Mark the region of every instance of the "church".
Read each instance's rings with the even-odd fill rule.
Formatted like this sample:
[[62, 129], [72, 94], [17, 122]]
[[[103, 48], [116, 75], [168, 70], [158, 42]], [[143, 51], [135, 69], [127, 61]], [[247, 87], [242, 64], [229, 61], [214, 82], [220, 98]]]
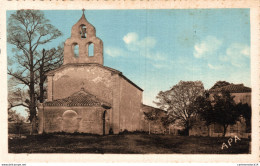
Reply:
[[104, 66], [103, 49], [103, 41], [96, 36], [96, 28], [88, 22], [83, 12], [82, 16], [76, 24], [71, 28], [71, 37], [67, 39], [64, 45], [64, 58], [63, 65], [57, 69], [47, 73], [47, 101], [38, 105], [38, 118], [39, 116], [38, 130], [39, 134], [46, 133], [64, 132], [69, 133], [86, 133], [102, 135], [112, 133], [117, 134], [123, 131], [137, 131], [142, 130], [142, 120], [143, 115], [142, 110], [142, 94], [143, 90], [137, 85], [130, 80], [119, 71], [109, 67]]

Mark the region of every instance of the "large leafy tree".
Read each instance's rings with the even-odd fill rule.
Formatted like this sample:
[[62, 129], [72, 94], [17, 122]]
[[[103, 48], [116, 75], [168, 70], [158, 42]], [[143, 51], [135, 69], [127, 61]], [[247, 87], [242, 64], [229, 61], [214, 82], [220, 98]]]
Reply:
[[8, 20], [7, 33], [7, 41], [14, 46], [13, 55], [9, 56], [9, 60], [8, 73], [11, 77], [15, 78], [19, 83], [24, 85], [28, 90], [28, 100], [26, 104], [29, 109], [29, 119], [32, 125], [32, 132], [36, 132], [36, 112], [37, 92], [39, 88], [36, 86], [43, 81], [39, 81], [41, 76], [41, 66], [47, 66], [42, 62], [48, 63], [52, 63], [48, 58], [44, 58], [44, 55], [40, 53], [41, 51], [40, 47], [44, 47], [45, 44], [48, 43], [61, 36], [61, 32], [59, 30], [49, 23], [49, 20], [45, 18], [43, 12], [36, 10], [17, 10], [13, 15], [12, 13]]
[[213, 107], [211, 102], [208, 96], [206, 95], [202, 96], [199, 96], [196, 100], [193, 105], [194, 110], [196, 110], [196, 112], [197, 112], [199, 116], [197, 120], [203, 120], [208, 129], [208, 136], [209, 134], [210, 125], [213, 123], [214, 123], [214, 116]]
[[230, 83], [225, 81], [217, 81], [212, 87], [211, 89], [215, 89], [220, 88], [224, 86], [230, 85]]
[[184, 127], [187, 135], [189, 133], [189, 129], [191, 129], [196, 119], [197, 113], [193, 106], [194, 103], [198, 97], [203, 95], [204, 93], [204, 87], [202, 82], [200, 81], [180, 81], [178, 84], [173, 86], [170, 90], [164, 91], [160, 91], [155, 99], [159, 100], [155, 103], [162, 109], [166, 110], [169, 116], [168, 115], [169, 118], [180, 126]]
[[229, 125], [234, 125], [239, 119], [240, 113], [241, 112], [237, 111], [237, 107], [234, 100], [234, 96], [230, 96], [232, 95], [227, 91], [223, 91], [219, 94], [215, 94], [214, 97], [213, 103], [214, 107], [212, 115], [214, 117], [212, 118], [213, 122], [217, 123], [223, 126], [223, 135], [221, 136], [225, 137], [226, 132], [227, 128]]

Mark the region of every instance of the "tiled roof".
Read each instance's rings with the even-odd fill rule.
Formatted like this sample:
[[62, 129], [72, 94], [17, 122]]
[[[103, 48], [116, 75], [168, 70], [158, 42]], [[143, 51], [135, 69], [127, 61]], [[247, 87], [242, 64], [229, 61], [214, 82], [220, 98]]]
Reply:
[[46, 106], [69, 106], [67, 107], [76, 106], [101, 106], [111, 108], [111, 104], [103, 101], [99, 99], [95, 96], [87, 92], [82, 88], [80, 91], [75, 93], [68, 97], [63, 99], [59, 99], [52, 101], [48, 101], [43, 104]]
[[220, 92], [224, 90], [225, 91], [229, 91], [231, 93], [240, 93], [251, 92], [251, 88], [247, 87], [242, 84], [229, 84], [231, 85], [224, 86], [220, 88], [212, 89], [209, 90], [209, 92]]
[[156, 110], [160, 111], [165, 112], [165, 111], [159, 108], [156, 108], [148, 105], [142, 104], [142, 109], [146, 111], [149, 110]]

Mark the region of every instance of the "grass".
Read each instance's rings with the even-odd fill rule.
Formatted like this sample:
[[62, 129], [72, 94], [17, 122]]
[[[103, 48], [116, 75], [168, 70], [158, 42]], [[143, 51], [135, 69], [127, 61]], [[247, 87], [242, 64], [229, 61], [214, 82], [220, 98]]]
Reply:
[[199, 137], [191, 136], [158, 135], [138, 134], [106, 135], [108, 136], [88, 135], [76, 135], [54, 134], [52, 135], [42, 135], [28, 136], [25, 138], [17, 138], [9, 139], [9, 153], [89, 153], [110, 154], [114, 153], [127, 154], [172, 154], [176, 153], [185, 154], [236, 154], [249, 153], [249, 145], [250, 139], [242, 139], [236, 143], [233, 141], [229, 148], [221, 149], [222, 144], [225, 143], [228, 145], [228, 138]]

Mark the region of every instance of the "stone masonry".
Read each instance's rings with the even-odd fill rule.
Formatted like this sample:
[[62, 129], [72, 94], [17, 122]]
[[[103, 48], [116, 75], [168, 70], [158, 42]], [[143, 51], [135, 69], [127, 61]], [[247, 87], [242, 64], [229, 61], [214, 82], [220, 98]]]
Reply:
[[[142, 102], [142, 94], [143, 90], [123, 75], [120, 71], [107, 67], [103, 65], [103, 44], [101, 40], [96, 37], [96, 31], [94, 26], [87, 21], [83, 12], [82, 18], [71, 28], [71, 37], [66, 40], [64, 47], [64, 61], [62, 67], [47, 73], [47, 101], [39, 104], [39, 130], [39, 134], [44, 133], [63, 132], [72, 133], [77, 132], [81, 133], [102, 134], [108, 134], [110, 130], [115, 134], [125, 130], [132, 131], [140, 130], [142, 127], [140, 121], [142, 114], [141, 110]], [[93, 54], [90, 52], [89, 48], [90, 44], [94, 46]], [[78, 53], [74, 50], [78, 47]]]

